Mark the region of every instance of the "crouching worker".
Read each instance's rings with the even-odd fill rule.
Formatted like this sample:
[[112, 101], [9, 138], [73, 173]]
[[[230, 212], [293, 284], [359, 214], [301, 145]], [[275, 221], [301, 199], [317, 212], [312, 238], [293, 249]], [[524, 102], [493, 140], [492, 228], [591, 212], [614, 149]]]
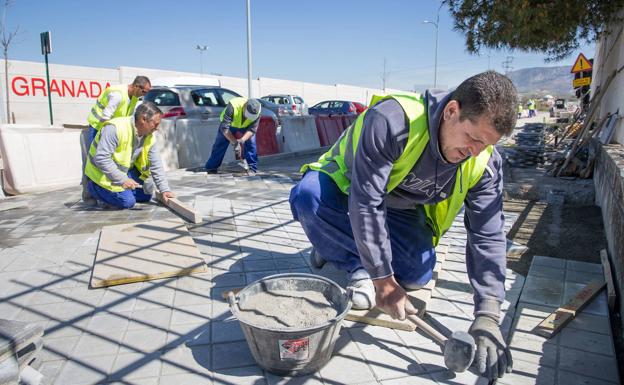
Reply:
[[[228, 104], [221, 114], [220, 117], [221, 122], [213, 145], [211, 154], [205, 166], [208, 174], [216, 174], [218, 168], [221, 164], [227, 150], [228, 144], [232, 145], [235, 153], [236, 159], [240, 159], [243, 155], [249, 167], [251, 173], [257, 173], [257, 156], [255, 135], [259, 125], [261, 113], [261, 104], [255, 99], [247, 99], [242, 97], [238, 97], [230, 100]], [[243, 136], [238, 140], [235, 135], [240, 134]]]
[[154, 182], [166, 202], [170, 198], [175, 197], [168, 185], [153, 134], [158, 128], [162, 113], [156, 105], [150, 102], [145, 102], [136, 109], [134, 116], [114, 118], [104, 124], [96, 136], [90, 147], [85, 172], [88, 179], [88, 192], [101, 203], [121, 209], [132, 208], [136, 202], [146, 202], [151, 200]]

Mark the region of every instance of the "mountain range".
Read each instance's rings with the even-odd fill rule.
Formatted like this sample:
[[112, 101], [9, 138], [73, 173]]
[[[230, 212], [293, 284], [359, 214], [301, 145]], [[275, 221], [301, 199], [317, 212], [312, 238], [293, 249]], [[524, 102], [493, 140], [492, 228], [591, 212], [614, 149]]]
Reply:
[[556, 67], [537, 67], [521, 69], [509, 72], [507, 75], [513, 82], [520, 94], [529, 95], [527, 94], [543, 96], [547, 94], [555, 96], [568, 97], [573, 95], [574, 91], [572, 86], [572, 82], [575, 75], [570, 72], [571, 66], [558, 66]]

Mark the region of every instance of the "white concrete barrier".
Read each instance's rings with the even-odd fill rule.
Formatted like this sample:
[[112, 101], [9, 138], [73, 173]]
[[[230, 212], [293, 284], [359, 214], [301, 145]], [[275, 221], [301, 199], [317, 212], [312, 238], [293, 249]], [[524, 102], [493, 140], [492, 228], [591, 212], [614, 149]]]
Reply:
[[0, 149], [4, 165], [4, 190], [11, 194], [36, 193], [79, 185], [82, 175], [81, 138], [81, 130], [52, 126], [17, 124], [0, 125]]
[[291, 117], [282, 117], [281, 137], [277, 140], [282, 143], [282, 148], [285, 153], [319, 148], [320, 144], [315, 122], [314, 116], [295, 116]]
[[175, 170], [179, 168], [178, 154], [176, 138], [176, 127], [175, 125], [176, 121], [171, 119], [162, 119], [158, 130], [155, 135], [157, 145], [159, 148], [161, 157], [165, 171]]
[[[188, 168], [204, 166], [210, 155], [217, 133], [218, 128], [220, 123], [218, 117], [205, 120], [180, 119], [176, 121], [175, 128], [175, 138], [177, 150], [179, 168]], [[234, 155], [232, 150], [228, 149], [223, 161], [225, 163], [235, 161]]]

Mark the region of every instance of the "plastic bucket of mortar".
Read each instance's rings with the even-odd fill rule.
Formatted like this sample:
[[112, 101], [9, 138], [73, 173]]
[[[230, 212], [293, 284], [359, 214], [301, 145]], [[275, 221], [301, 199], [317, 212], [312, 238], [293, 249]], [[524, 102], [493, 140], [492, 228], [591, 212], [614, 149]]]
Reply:
[[[351, 303], [348, 293], [333, 281], [324, 277], [311, 274], [299, 273], [288, 273], [268, 276], [252, 283], [240, 291], [236, 296], [230, 292], [228, 298], [231, 312], [239, 321], [247, 342], [254, 358], [259, 365], [268, 371], [285, 376], [294, 376], [307, 374], [315, 371], [325, 365], [331, 357], [335, 343], [338, 338], [342, 321], [351, 307]], [[254, 325], [240, 319], [240, 307], [244, 307], [245, 302], [254, 295], [263, 292], [268, 292], [273, 290], [313, 291], [320, 292], [330, 302], [336, 305], [338, 311], [335, 317], [322, 324], [311, 327], [299, 327], [269, 328], [265, 326]], [[292, 309], [295, 313], [299, 309]]]

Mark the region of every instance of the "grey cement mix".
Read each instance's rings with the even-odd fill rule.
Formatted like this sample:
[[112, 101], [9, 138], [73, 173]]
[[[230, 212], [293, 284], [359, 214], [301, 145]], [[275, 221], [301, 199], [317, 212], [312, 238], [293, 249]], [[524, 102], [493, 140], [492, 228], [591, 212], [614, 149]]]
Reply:
[[244, 322], [253, 325], [266, 328], [277, 329], [291, 327], [307, 328], [321, 325], [334, 318], [338, 312], [337, 306], [329, 302], [322, 293], [314, 291], [274, 290], [269, 292], [261, 292], [246, 298], [245, 302], [239, 304], [239, 319]]

